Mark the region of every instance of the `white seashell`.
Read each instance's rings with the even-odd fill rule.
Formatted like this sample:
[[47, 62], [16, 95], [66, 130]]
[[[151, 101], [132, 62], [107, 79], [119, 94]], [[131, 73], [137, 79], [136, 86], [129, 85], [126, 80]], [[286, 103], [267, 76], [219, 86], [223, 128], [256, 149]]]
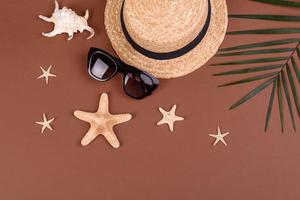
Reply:
[[73, 34], [79, 31], [81, 33], [85, 30], [89, 31], [91, 33], [89, 37], [86, 39], [89, 39], [93, 37], [95, 33], [93, 29], [89, 26], [87, 21], [89, 17], [89, 12], [90, 11], [86, 10], [85, 16], [81, 16], [77, 15], [74, 11], [66, 7], [61, 8], [60, 10], [59, 7], [58, 2], [55, 0], [55, 9], [51, 17], [49, 18], [39, 14], [39, 18], [43, 19], [45, 21], [54, 23], [54, 30], [48, 33], [42, 33], [43, 36], [50, 37], [56, 36], [58, 34], [67, 33], [69, 36], [68, 40], [70, 40], [73, 38]]

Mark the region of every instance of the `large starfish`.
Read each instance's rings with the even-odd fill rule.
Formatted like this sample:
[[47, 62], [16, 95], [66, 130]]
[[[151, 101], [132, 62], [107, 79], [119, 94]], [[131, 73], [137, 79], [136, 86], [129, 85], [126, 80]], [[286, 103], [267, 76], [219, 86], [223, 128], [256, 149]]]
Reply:
[[86, 122], [90, 123], [90, 128], [86, 134], [81, 141], [81, 145], [85, 146], [92, 142], [98, 135], [103, 135], [110, 144], [112, 147], [117, 148], [120, 146], [119, 140], [117, 138], [113, 130], [113, 128], [115, 125], [123, 123], [130, 120], [132, 118], [131, 114], [124, 114], [112, 115], [109, 111], [109, 105], [108, 96], [105, 92], [101, 96], [98, 109], [97, 112], [93, 113], [86, 112], [80, 111], [75, 111], [74, 114], [77, 118]]

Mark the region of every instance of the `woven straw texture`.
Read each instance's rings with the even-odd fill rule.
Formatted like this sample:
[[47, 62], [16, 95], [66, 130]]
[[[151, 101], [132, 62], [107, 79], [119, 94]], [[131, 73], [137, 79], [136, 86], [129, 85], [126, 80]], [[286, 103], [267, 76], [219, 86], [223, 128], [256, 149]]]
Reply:
[[[169, 52], [181, 48], [190, 42], [198, 35], [204, 24], [208, 13], [208, 0], [165, 0], [126, 0], [124, 7], [124, 20], [130, 36], [141, 46], [148, 50], [156, 52]], [[185, 75], [190, 73], [204, 65], [217, 51], [223, 40], [226, 32], [228, 20], [226, 0], [211, 0], [211, 4], [212, 14], [209, 28], [207, 33], [199, 45], [189, 52], [178, 58], [167, 60], [158, 60], [149, 58], [136, 51], [128, 42], [123, 33], [120, 20], [120, 14], [122, 5], [125, 0], [107, 0], [105, 12], [105, 27], [109, 38], [113, 47], [120, 58], [125, 62], [142, 70], [145, 70], [159, 78], [173, 78]]]

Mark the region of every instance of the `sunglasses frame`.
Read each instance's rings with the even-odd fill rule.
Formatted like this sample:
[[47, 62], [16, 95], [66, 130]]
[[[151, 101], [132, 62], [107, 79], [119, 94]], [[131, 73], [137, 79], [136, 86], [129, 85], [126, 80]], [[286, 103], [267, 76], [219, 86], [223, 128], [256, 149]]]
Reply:
[[[159, 80], [157, 79], [152, 75], [144, 71], [138, 69], [125, 63], [121, 60], [100, 49], [92, 47], [89, 52], [88, 55], [88, 72], [90, 76], [98, 81], [103, 82], [107, 81], [111, 79], [118, 73], [122, 73], [123, 75], [123, 82], [122, 86], [125, 93], [132, 98], [137, 99], [142, 99], [146, 97], [151, 95], [153, 91], [157, 88], [159, 84]], [[109, 58], [115, 65], [116, 70], [113, 72], [111, 76], [105, 79], [101, 79], [92, 74], [91, 69], [91, 65], [90, 65], [92, 58], [98, 53], [99, 53]], [[144, 95], [140, 97], [136, 97], [130, 94], [125, 87], [125, 79], [128, 73], [131, 73], [135, 75], [140, 77], [141, 73], [142, 74], [146, 76], [151, 80], [152, 84], [153, 85], [144, 84], [146, 91]]]

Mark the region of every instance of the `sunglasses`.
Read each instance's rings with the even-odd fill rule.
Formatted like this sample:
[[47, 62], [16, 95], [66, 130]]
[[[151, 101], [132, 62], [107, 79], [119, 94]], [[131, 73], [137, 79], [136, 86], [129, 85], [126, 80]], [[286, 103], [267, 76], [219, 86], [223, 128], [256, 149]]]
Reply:
[[152, 75], [146, 72], [140, 70], [132, 66], [128, 65], [119, 59], [100, 49], [94, 48], [90, 48], [88, 56], [88, 72], [90, 76], [99, 81], [107, 81], [114, 77], [118, 73], [123, 73], [123, 88], [126, 94], [131, 97], [135, 99], [142, 99], [147, 96], [151, 95], [153, 91], [157, 88], [159, 84], [159, 80]]

